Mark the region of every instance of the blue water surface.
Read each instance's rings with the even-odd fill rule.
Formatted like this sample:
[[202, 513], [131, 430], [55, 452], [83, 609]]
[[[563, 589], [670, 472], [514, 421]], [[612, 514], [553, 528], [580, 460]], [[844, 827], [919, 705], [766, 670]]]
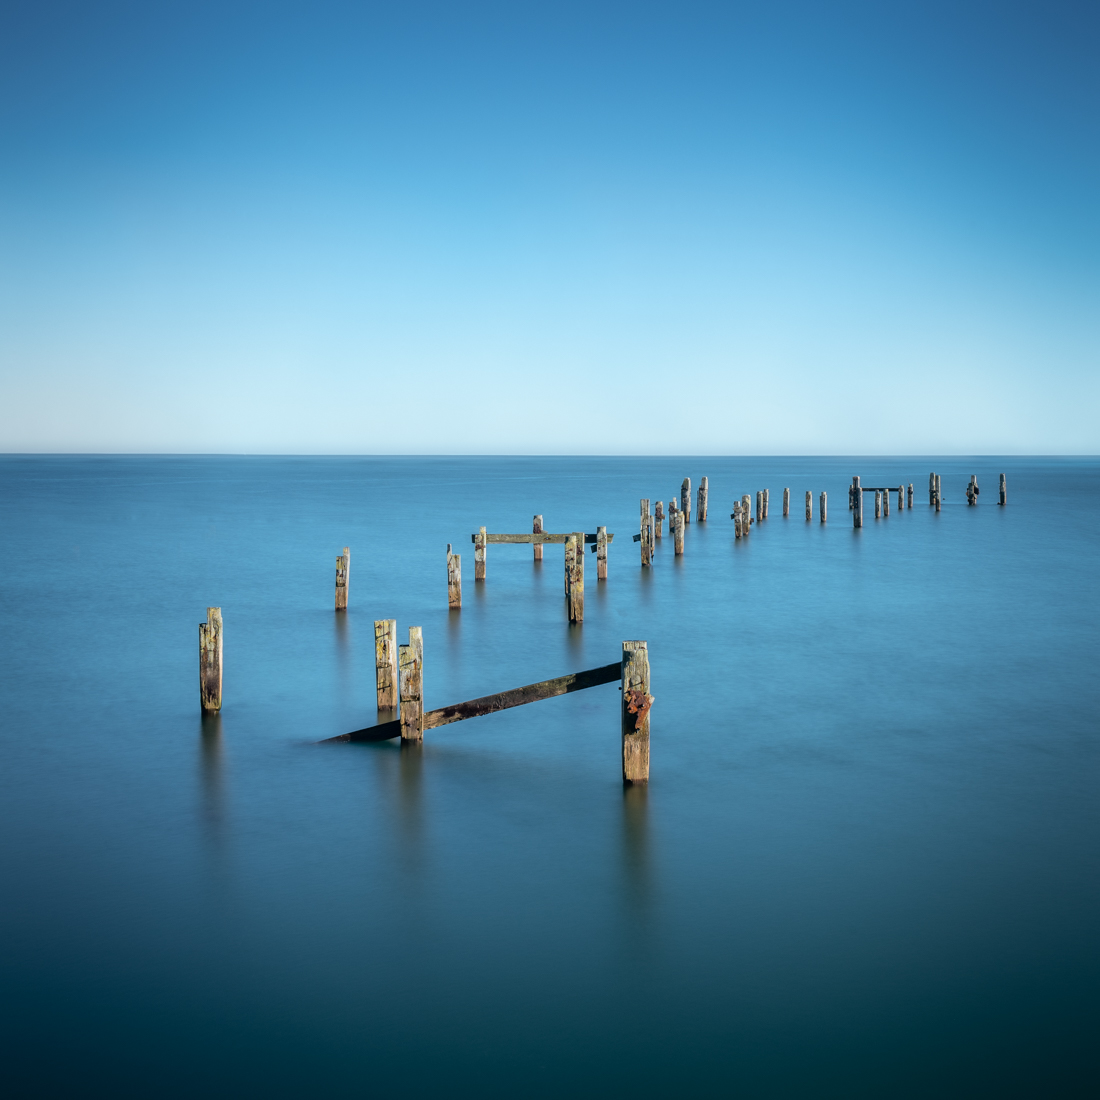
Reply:
[[[1090, 459], [7, 457], [0, 458], [0, 715], [0, 968], [7, 1095], [425, 1095], [1066, 1096], [1100, 1092], [1100, 729], [1099, 461]], [[428, 708], [619, 660], [623, 639], [647, 639], [652, 663], [652, 773], [648, 790], [621, 787], [618, 691], [613, 684], [429, 732], [422, 747], [314, 743], [375, 721], [373, 619], [423, 626]], [[589, 553], [584, 625], [567, 624], [560, 545], [535, 564], [529, 546], [489, 546], [487, 582], [474, 584], [472, 531], [527, 531], [537, 511], [550, 531], [614, 531], [607, 582], [598, 585]], [[635, 542], [641, 496], [671, 498], [709, 476], [710, 521], [689, 525], [682, 559], [666, 534], [645, 571]], [[209, 604], [223, 608], [225, 707], [216, 719], [198, 714], [197, 627]], [[868, 485], [915, 483], [915, 506], [853, 530], [845, 489], [855, 473]], [[769, 487], [771, 516], [735, 542], [732, 501]], [[464, 607], [447, 611], [446, 543], [463, 554]], [[335, 557], [351, 546], [350, 610], [333, 613]], [[929, 470], [942, 473], [944, 510], [928, 508]], [[967, 508], [963, 487], [974, 472], [983, 494]], [[996, 506], [997, 474], [1008, 474], [1009, 505]], [[820, 491], [829, 491], [829, 523], [817, 522]], [[792, 516], [782, 518], [782, 487], [792, 487]], [[814, 521], [804, 521], [804, 492], [814, 491]]]

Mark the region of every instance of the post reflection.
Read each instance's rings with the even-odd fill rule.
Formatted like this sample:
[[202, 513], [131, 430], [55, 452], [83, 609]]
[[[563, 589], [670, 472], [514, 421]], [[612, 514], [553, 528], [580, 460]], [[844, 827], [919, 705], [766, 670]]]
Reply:
[[621, 822], [623, 883], [626, 902], [632, 916], [645, 915], [648, 911], [651, 894], [651, 869], [648, 818], [648, 785], [636, 785], [630, 784], [623, 787]]
[[200, 755], [199, 759], [202, 799], [201, 816], [207, 838], [220, 847], [223, 838], [225, 813], [224, 792], [222, 721], [220, 713], [205, 713], [200, 718]]

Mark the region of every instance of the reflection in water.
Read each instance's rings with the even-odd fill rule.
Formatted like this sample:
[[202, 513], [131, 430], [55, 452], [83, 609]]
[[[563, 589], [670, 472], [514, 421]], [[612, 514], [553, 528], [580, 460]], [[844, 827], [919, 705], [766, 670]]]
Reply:
[[200, 721], [200, 768], [202, 792], [202, 817], [205, 832], [211, 843], [220, 848], [224, 835], [224, 791], [222, 721], [220, 713], [202, 715]]
[[[647, 915], [651, 898], [651, 878], [648, 819], [648, 786], [624, 786], [622, 798], [622, 859], [624, 896], [629, 918], [639, 918]], [[636, 920], [629, 923], [641, 924]]]
[[346, 612], [333, 613], [334, 631], [335, 664], [337, 668], [340, 694], [344, 699], [350, 703], [353, 684], [351, 654], [351, 643], [348, 616]]

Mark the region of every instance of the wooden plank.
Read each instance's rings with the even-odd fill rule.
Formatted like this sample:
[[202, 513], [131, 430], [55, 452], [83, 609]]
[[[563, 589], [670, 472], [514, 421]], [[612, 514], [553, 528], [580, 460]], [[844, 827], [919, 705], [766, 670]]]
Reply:
[[[497, 534], [486, 533], [486, 544], [564, 544], [570, 534], [558, 534], [542, 532], [542, 533]], [[584, 533], [584, 540], [585, 544], [594, 544], [597, 540], [597, 533]], [[471, 542], [477, 545], [480, 533], [471, 534]], [[612, 542], [615, 535], [608, 533], [607, 542]]]
[[207, 623], [200, 623], [200, 706], [204, 712], [215, 712], [221, 710], [222, 702], [223, 625], [220, 607], [207, 607]]
[[397, 707], [399, 678], [398, 663], [397, 628], [396, 620], [375, 620], [376, 668], [376, 684], [377, 704], [378, 710], [391, 710]]
[[346, 611], [348, 604], [348, 593], [350, 566], [350, 551], [348, 547], [344, 547], [344, 554], [336, 559], [335, 604], [335, 611]]
[[[654, 700], [650, 692], [650, 671], [646, 641], [624, 641], [622, 651], [621, 673], [622, 687], [621, 714], [622, 748], [622, 776], [624, 784], [648, 783], [650, 758], [650, 712]], [[682, 516], [677, 527], [682, 528]]]
[[[604, 666], [567, 675], [426, 712], [423, 717], [423, 729], [430, 729], [588, 688], [618, 681], [622, 674], [621, 661]], [[377, 742], [399, 737], [401, 733], [401, 720], [395, 720], [330, 738], [325, 742]]]

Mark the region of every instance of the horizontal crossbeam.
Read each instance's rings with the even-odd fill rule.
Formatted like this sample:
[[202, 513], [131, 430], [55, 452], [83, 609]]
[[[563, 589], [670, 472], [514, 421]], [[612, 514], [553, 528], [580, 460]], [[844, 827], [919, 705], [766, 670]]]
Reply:
[[[568, 675], [426, 712], [423, 717], [424, 729], [434, 728], [580, 690], [621, 680], [622, 662], [616, 663]], [[398, 719], [327, 739], [324, 742], [377, 742], [400, 737], [401, 723]]]
[[[487, 533], [485, 541], [489, 544], [540, 544], [555, 543], [564, 544], [573, 533], [564, 534], [536, 533], [508, 534], [495, 534]], [[597, 542], [597, 535], [585, 533], [584, 540], [586, 544]], [[608, 533], [606, 537], [608, 543], [613, 542], [614, 534]], [[477, 543], [478, 533], [471, 534], [471, 542]]]

